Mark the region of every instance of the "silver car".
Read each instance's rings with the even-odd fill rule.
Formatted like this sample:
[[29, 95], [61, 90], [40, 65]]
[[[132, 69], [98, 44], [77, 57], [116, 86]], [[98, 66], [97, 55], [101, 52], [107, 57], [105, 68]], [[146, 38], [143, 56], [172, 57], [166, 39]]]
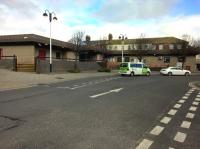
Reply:
[[165, 75], [170, 75], [168, 76], [177, 75], [183, 75], [187, 76], [191, 75], [191, 72], [189, 70], [185, 70], [178, 67], [169, 67], [165, 69], [161, 69], [160, 72], [160, 74]]

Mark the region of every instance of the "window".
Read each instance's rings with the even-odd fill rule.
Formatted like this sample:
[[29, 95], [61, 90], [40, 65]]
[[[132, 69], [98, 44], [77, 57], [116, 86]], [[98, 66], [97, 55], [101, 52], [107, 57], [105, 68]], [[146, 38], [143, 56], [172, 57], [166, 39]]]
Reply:
[[131, 50], [131, 45], [128, 45], [128, 50]]
[[164, 46], [163, 48], [163, 45], [159, 45], [159, 50], [163, 50]]
[[114, 48], [114, 50], [117, 50], [118, 49], [116, 45]]
[[128, 67], [128, 63], [123, 63], [119, 66], [122, 67]]
[[170, 63], [170, 56], [165, 56], [164, 59], [164, 63]]
[[112, 46], [110, 44], [109, 49], [110, 50], [112, 50]]
[[125, 57], [124, 60], [125, 62], [129, 62], [130, 61], [130, 57]]
[[56, 59], [60, 59], [61, 57], [61, 56], [60, 52], [56, 52]]
[[169, 44], [169, 48], [170, 50], [174, 49], [174, 44]]
[[180, 44], [178, 44], [177, 47], [177, 49], [182, 49], [182, 45]]
[[142, 68], [143, 65], [141, 64], [131, 64], [130, 67], [138, 68]]
[[122, 58], [121, 57], [117, 57], [117, 62], [121, 62]]

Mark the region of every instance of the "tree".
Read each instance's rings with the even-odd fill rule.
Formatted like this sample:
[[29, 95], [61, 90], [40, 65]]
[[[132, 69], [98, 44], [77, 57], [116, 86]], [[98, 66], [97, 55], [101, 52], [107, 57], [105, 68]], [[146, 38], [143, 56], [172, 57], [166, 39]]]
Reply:
[[110, 33], [109, 32], [108, 39], [110, 42], [113, 38], [113, 35]]
[[92, 38], [88, 35], [87, 34], [85, 39], [86, 41], [86, 45], [89, 46], [91, 39]]
[[198, 38], [196, 39], [191, 36], [187, 34], [183, 34], [182, 37], [183, 40], [187, 41], [189, 46], [196, 47], [200, 47], [200, 39]]
[[81, 49], [83, 45], [83, 41], [84, 33], [83, 31], [76, 31], [72, 36], [72, 38], [68, 41], [73, 44], [73, 46], [75, 53], [75, 57], [74, 70], [78, 70], [77, 66], [78, 56]]
[[[145, 38], [145, 34], [143, 33], [142, 32], [137, 40], [136, 38], [136, 42], [135, 40], [137, 47], [136, 48], [137, 52], [136, 50], [136, 55], [139, 61], [141, 62], [143, 58], [143, 57], [147, 50], [149, 50], [149, 48], [147, 44], [147, 40]], [[133, 44], [135, 44], [134, 42]]]

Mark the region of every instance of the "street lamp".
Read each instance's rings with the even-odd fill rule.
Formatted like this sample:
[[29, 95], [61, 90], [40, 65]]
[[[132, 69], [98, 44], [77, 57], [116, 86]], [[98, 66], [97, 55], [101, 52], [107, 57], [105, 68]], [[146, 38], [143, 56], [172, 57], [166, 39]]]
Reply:
[[122, 64], [124, 61], [124, 57], [123, 59], [124, 52], [123, 54], [124, 50], [124, 41], [128, 39], [126, 35], [120, 34], [119, 39], [122, 40]]
[[45, 10], [45, 12], [43, 14], [44, 17], [49, 17], [50, 27], [50, 72], [52, 72], [52, 47], [51, 34], [51, 24], [52, 20], [57, 20], [56, 14], [53, 12], [48, 11], [50, 10]]

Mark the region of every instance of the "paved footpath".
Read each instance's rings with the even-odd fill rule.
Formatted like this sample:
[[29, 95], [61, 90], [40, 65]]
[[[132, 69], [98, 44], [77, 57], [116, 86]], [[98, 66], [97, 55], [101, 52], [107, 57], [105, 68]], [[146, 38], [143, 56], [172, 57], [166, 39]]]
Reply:
[[23, 88], [31, 87], [35, 85], [42, 84], [47, 84], [65, 81], [91, 77], [105, 76], [109, 76], [117, 74], [117, 72], [116, 71], [109, 73], [102, 73], [94, 71], [90, 72], [73, 73], [57, 74], [54, 73], [50, 74], [41, 74], [22, 72], [15, 72], [8, 70], [4, 69], [0, 69], [0, 91], [16, 89]]

